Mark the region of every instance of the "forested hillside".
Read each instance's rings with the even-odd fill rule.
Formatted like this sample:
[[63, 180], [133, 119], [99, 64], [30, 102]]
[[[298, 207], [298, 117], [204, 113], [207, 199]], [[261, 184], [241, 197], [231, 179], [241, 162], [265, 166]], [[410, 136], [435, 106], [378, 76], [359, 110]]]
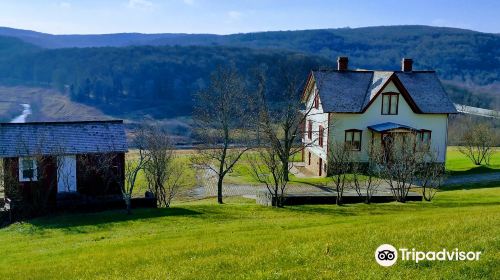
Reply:
[[[304, 73], [304, 79], [309, 69], [320, 66], [335, 66], [335, 58], [340, 55], [349, 55], [351, 68], [398, 70], [402, 56], [414, 58], [414, 69], [435, 69], [453, 100], [458, 103], [496, 109], [500, 106], [500, 36], [460, 29], [419, 26], [389, 26], [380, 27], [268, 32], [229, 35], [191, 34], [120, 34], [98, 35], [53, 35], [13, 29], [0, 29], [0, 33], [18, 38], [0, 37], [0, 83], [7, 84], [54, 87], [70, 95], [73, 100], [98, 107], [108, 114], [137, 115], [148, 114], [156, 118], [190, 115], [193, 95], [208, 83], [210, 74], [217, 66], [235, 65], [250, 80], [251, 69], [264, 66], [267, 70], [269, 78], [273, 81], [279, 62], [285, 62]], [[81, 47], [58, 49], [62, 47]]]
[[[107, 114], [128, 117], [147, 115], [157, 118], [190, 115], [193, 102], [193, 95], [209, 83], [210, 75], [217, 67], [236, 67], [251, 82], [252, 70], [257, 68], [266, 69], [271, 82], [275, 81], [275, 75], [281, 63], [294, 68], [305, 77], [310, 69], [331, 63], [325, 58], [288, 52], [225, 47], [160, 47], [145, 46], [141, 47], [107, 48], [73, 48], [52, 50], [28, 51], [20, 51], [17, 55], [0, 59], [0, 83], [11, 85], [50, 86], [68, 94], [73, 100], [100, 108]], [[280, 85], [275, 82], [276, 91]]]

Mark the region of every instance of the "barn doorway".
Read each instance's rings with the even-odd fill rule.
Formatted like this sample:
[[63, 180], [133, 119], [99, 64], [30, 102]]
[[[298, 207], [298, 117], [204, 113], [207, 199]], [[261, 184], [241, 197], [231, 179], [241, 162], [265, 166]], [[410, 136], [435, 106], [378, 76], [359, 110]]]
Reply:
[[59, 156], [57, 160], [57, 175], [58, 189], [58, 193], [67, 192], [77, 192], [76, 171], [76, 158], [73, 154], [68, 156]]

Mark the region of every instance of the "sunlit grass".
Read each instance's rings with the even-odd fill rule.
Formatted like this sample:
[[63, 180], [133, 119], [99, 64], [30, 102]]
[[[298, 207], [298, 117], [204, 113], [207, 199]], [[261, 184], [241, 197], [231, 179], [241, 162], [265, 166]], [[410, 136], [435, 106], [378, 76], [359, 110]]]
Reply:
[[[391, 203], [366, 205], [358, 204], [339, 207], [334, 205], [296, 206], [276, 209], [256, 205], [254, 201], [241, 198], [228, 198], [225, 205], [217, 205], [214, 199], [191, 202], [176, 203], [172, 209], [138, 209], [129, 217], [122, 211], [111, 211], [102, 213], [63, 215], [36, 219], [0, 230], [0, 279], [259, 279], [381, 279], [497, 279], [500, 247], [500, 187], [495, 188], [439, 192], [434, 202]], [[483, 251], [481, 259], [476, 262], [399, 262], [391, 268], [379, 267], [374, 260], [374, 249], [387, 242], [397, 247], [414, 248], [425, 251], [458, 248], [462, 250]]]
[[485, 165], [479, 166], [474, 165], [470, 159], [469, 159], [459, 151], [458, 147], [448, 147], [447, 151], [446, 162], [446, 168], [448, 173], [452, 175], [467, 174], [483, 173], [494, 172], [500, 172], [500, 149], [496, 148], [491, 158], [489, 165]]

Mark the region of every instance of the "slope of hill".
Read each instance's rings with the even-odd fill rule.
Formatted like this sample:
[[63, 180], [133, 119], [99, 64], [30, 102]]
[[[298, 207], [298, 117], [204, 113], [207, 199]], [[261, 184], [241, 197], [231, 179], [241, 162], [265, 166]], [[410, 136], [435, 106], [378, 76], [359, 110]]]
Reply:
[[422, 26], [380, 26], [378, 27], [327, 29], [294, 31], [280, 31], [225, 35], [201, 34], [146, 34], [132, 33], [93, 35], [55, 35], [0, 27], [0, 35], [16, 37], [39, 46], [48, 48], [113, 46], [118, 47], [137, 45], [200, 46], [228, 46], [267, 49], [271, 48], [288, 50], [323, 56], [329, 59], [334, 59], [341, 54], [352, 57], [352, 66], [373, 69], [392, 69], [403, 56], [414, 57], [417, 69], [437, 69], [442, 79], [468, 81], [481, 85], [499, 82], [500, 64], [500, 35], [453, 28]]
[[162, 47], [142, 46], [143, 47], [105, 48], [77, 48], [46, 50], [30, 53], [20, 53], [9, 58], [0, 58], [0, 83], [11, 85], [51, 86], [69, 95], [72, 100], [96, 107], [109, 114], [127, 118], [149, 115], [154, 118], [163, 118], [184, 115], [191, 115], [191, 107], [193, 103], [193, 94], [203, 88], [209, 83], [210, 75], [218, 65], [225, 66], [232, 65], [237, 68], [250, 80], [250, 69], [263, 66], [268, 69], [270, 82], [279, 87], [275, 74], [279, 67], [278, 62], [282, 61], [305, 77], [311, 68], [330, 64], [329, 59], [283, 51], [261, 50], [225, 47]]
[[[250, 69], [265, 65], [272, 81], [276, 80], [277, 61], [285, 61], [305, 75], [310, 68], [320, 66], [334, 66], [336, 57], [340, 55], [350, 56], [350, 67], [354, 68], [398, 70], [401, 57], [413, 57], [416, 69], [436, 69], [450, 95], [455, 102], [472, 106], [498, 109], [500, 102], [500, 35], [483, 33], [468, 30], [422, 26], [388, 26], [379, 27], [267, 32], [228, 35], [192, 34], [137, 34], [133, 33], [100, 35], [54, 35], [0, 27], [0, 34], [18, 37], [0, 37], [0, 83], [19, 85], [50, 86], [68, 94], [73, 100], [97, 107], [109, 114], [140, 117], [145, 115], [160, 118], [191, 114], [193, 94], [209, 82], [210, 73], [219, 65], [233, 65], [246, 75]], [[96, 48], [82, 48], [91, 46], [115, 46]], [[129, 45], [155, 45], [129, 47]], [[83, 47], [58, 49], [62, 47]]]
[[81, 120], [108, 119], [109, 117], [97, 109], [81, 104], [72, 101], [67, 97], [54, 90], [50, 89], [36, 88], [20, 86], [14, 87], [8, 87], [0, 86], [0, 122], [8, 122], [23, 112], [22, 104], [28, 104], [30, 108], [26, 121], [50, 121], [73, 120]]

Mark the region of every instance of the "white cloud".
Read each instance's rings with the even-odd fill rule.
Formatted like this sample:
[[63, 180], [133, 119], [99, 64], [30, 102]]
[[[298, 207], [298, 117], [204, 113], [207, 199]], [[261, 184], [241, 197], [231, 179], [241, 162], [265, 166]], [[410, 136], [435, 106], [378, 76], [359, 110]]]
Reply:
[[230, 11], [229, 10], [228, 15], [230, 18], [230, 19], [235, 20], [237, 20], [241, 18], [242, 14], [241, 12], [235, 11]]
[[146, 0], [129, 0], [127, 6], [130, 8], [147, 9], [152, 7], [153, 5], [154, 4], [150, 1]]
[[186, 5], [193, 6], [195, 3], [195, 1], [193, 0], [183, 0], [183, 1]]

